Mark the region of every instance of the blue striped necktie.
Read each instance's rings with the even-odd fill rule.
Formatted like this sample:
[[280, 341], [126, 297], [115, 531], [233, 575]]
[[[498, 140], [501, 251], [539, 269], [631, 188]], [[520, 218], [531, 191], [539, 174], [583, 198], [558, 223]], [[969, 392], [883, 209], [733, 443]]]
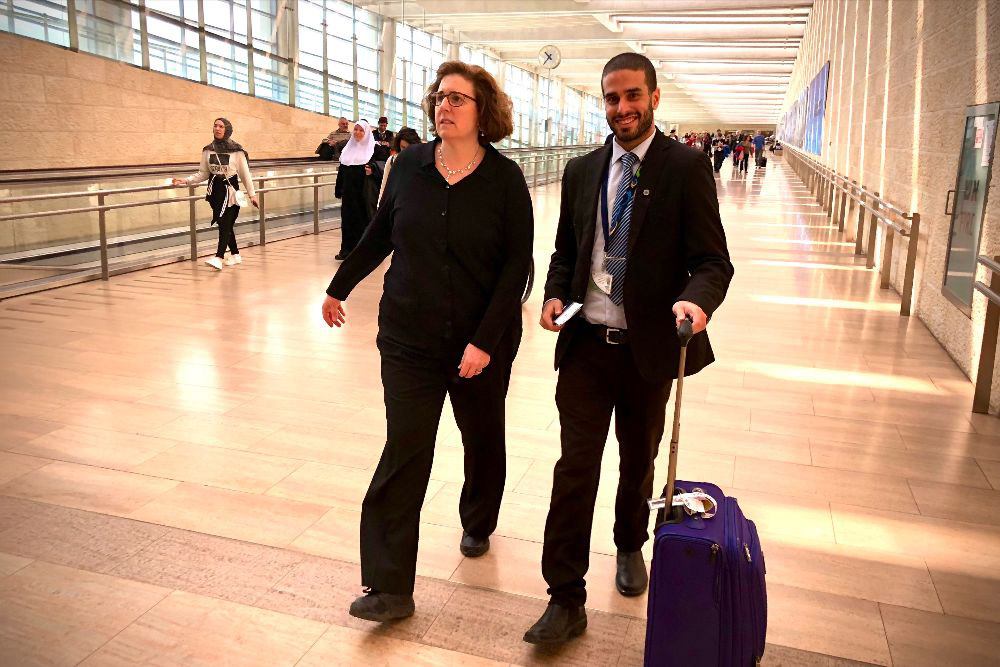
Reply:
[[622, 173], [615, 196], [605, 251], [606, 257], [606, 270], [612, 277], [610, 298], [617, 305], [621, 305], [623, 300], [630, 221], [634, 189], [631, 185], [634, 175], [634, 168], [639, 160], [635, 154], [627, 152], [621, 157], [622, 165]]

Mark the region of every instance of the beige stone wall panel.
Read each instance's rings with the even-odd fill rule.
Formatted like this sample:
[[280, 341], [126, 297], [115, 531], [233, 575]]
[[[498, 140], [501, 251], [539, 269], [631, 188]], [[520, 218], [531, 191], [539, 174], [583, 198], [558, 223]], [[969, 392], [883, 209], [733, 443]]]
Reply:
[[[915, 311], [965, 371], [971, 375], [977, 363], [984, 307], [982, 297], [976, 297], [971, 320], [940, 294], [951, 219], [943, 213], [946, 191], [954, 187], [967, 106], [1000, 100], [1000, 0], [817, 0], [784, 101], [787, 108], [827, 59], [832, 63], [822, 160], [907, 208], [912, 204], [922, 215], [922, 235], [918, 254]], [[995, 172], [983, 223], [981, 252], [1000, 255], [1000, 189]], [[898, 290], [902, 285], [903, 246], [897, 244], [893, 283]], [[997, 371], [994, 389], [994, 411], [1000, 404], [1000, 375]]]

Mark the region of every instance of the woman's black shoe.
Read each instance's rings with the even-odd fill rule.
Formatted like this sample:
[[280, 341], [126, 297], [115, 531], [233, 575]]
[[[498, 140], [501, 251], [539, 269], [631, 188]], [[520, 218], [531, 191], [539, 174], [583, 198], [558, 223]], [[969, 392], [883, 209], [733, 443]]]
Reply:
[[472, 536], [464, 531], [460, 544], [460, 551], [464, 556], [472, 558], [480, 557], [488, 551], [490, 546], [488, 537], [480, 539]]
[[405, 618], [413, 615], [415, 611], [415, 605], [412, 595], [384, 593], [368, 589], [365, 594], [355, 600], [350, 607], [350, 615], [361, 619], [378, 622], [382, 622]]
[[542, 645], [560, 644], [580, 635], [584, 632], [587, 626], [587, 618], [584, 606], [566, 607], [550, 602], [542, 616], [525, 634], [523, 638], [525, 642]]

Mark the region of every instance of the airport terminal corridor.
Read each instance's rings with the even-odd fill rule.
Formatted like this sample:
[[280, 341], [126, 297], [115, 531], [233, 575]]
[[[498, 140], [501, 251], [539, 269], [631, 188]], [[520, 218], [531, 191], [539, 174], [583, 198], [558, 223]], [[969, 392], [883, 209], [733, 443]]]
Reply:
[[[591, 546], [587, 632], [561, 649], [537, 650], [520, 637], [547, 604], [539, 558], [559, 438], [552, 359], [556, 336], [538, 327], [544, 279], [559, 213], [559, 184], [534, 188], [536, 285], [523, 311], [524, 333], [507, 401], [507, 478], [499, 525], [487, 555], [473, 561], [460, 555], [458, 501], [464, 474], [461, 440], [446, 403], [421, 522], [415, 616], [380, 627], [348, 616], [348, 604], [360, 591], [358, 530], [361, 502], [384, 443], [385, 422], [375, 333], [384, 266], [361, 284], [346, 303], [347, 327], [329, 330], [319, 315], [323, 292], [336, 267], [339, 231], [304, 236], [244, 249], [244, 264], [216, 272], [197, 262], [177, 263], [0, 302], [0, 355], [6, 380], [0, 392], [0, 663], [11, 665], [259, 664], [268, 665], [642, 665], [647, 596], [624, 598], [615, 591], [614, 496], [619, 455], [613, 433], [606, 449]], [[685, 383], [678, 478], [717, 483], [758, 523], [767, 566], [769, 628], [763, 665], [988, 665], [1000, 656], [1000, 421], [970, 412], [973, 385], [917, 317], [899, 316], [899, 295], [879, 282], [784, 160], [772, 157], [767, 167], [739, 177], [727, 159], [716, 182], [735, 273], [728, 297], [708, 326], [718, 361]], [[666, 478], [667, 434], [658, 459], [656, 489]]]

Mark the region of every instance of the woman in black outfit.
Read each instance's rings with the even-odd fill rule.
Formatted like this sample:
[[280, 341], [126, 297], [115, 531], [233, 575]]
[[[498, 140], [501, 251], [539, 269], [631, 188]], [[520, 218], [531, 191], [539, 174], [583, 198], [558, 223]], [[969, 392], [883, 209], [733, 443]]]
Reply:
[[454, 61], [442, 64], [424, 105], [438, 138], [430, 143], [413, 146], [397, 156], [376, 215], [357, 248], [339, 269], [328, 287], [322, 315], [329, 326], [342, 326], [347, 318], [342, 304], [355, 286], [392, 254], [380, 304], [377, 345], [380, 352], [388, 439], [363, 504], [361, 522], [361, 571], [365, 594], [351, 604], [350, 615], [377, 622], [412, 615], [420, 512], [431, 470], [436, 434], [445, 396], [449, 395], [465, 451], [465, 480], [458, 509], [464, 529], [459, 548], [469, 558], [486, 553], [490, 534], [495, 530], [505, 481], [505, 434], [504, 405], [512, 365], [521, 337], [521, 295], [528, 273], [532, 250], [533, 220], [530, 194], [519, 166], [489, 145], [512, 133], [511, 100], [484, 69]]
[[[240, 265], [242, 261], [235, 237], [235, 225], [240, 209], [237, 196], [242, 181], [250, 202], [257, 208], [258, 202], [248, 164], [248, 154], [240, 144], [232, 140], [233, 126], [227, 119], [219, 117], [213, 122], [213, 142], [203, 148], [199, 171], [186, 178], [172, 178], [172, 185], [193, 185], [209, 179], [205, 200], [209, 202], [213, 215], [211, 224], [219, 224], [219, 238], [216, 255], [207, 260], [206, 264], [217, 270], [222, 270], [224, 266]], [[223, 262], [227, 248], [231, 257]]]
[[[334, 259], [343, 260], [352, 252], [363, 234], [371, 218], [368, 205], [368, 177], [381, 176], [381, 167], [376, 164], [376, 145], [374, 137], [366, 121], [362, 120], [356, 123], [350, 139], [340, 155], [340, 163], [335, 184], [335, 196], [342, 200], [341, 211], [341, 249]], [[376, 197], [379, 186], [375, 185]]]

